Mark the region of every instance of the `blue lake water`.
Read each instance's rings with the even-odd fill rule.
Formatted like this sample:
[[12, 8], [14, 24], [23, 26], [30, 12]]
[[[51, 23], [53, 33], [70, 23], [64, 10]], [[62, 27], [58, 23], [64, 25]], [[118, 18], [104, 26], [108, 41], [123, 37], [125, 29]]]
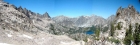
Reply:
[[95, 33], [92, 31], [88, 31], [85, 33], [90, 35]]

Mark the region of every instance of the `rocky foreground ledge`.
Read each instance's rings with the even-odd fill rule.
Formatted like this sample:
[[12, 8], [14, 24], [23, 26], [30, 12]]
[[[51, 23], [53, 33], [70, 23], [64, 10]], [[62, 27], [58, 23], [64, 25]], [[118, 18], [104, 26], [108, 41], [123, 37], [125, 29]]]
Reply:
[[42, 32], [40, 32], [37, 34], [33, 34], [25, 32], [18, 32], [7, 30], [1, 30], [0, 33], [1, 37], [0, 35], [0, 44], [5, 45], [83, 45], [86, 43], [82, 41], [76, 41], [72, 39], [65, 35], [61, 35], [57, 36], [59, 35], [54, 35]]

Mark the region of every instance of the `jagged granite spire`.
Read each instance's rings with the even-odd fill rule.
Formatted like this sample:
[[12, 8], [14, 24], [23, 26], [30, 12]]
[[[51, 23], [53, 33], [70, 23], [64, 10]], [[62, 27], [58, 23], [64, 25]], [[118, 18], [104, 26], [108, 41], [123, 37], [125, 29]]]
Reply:
[[43, 15], [43, 17], [51, 18], [47, 12], [46, 11]]
[[118, 8], [117, 12], [116, 13], [116, 17], [122, 18], [130, 16], [131, 17], [135, 18], [135, 14], [139, 14], [138, 13], [134, 7], [133, 5], [130, 5], [126, 8], [121, 8], [123, 7]]
[[20, 5], [17, 9], [18, 11], [23, 13], [23, 10], [21, 6]]

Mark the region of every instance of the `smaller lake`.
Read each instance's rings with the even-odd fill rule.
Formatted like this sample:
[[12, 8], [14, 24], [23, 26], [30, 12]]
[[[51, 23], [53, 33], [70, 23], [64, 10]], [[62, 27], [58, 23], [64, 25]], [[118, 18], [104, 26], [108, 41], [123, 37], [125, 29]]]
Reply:
[[85, 33], [90, 35], [95, 33], [92, 31], [88, 31]]

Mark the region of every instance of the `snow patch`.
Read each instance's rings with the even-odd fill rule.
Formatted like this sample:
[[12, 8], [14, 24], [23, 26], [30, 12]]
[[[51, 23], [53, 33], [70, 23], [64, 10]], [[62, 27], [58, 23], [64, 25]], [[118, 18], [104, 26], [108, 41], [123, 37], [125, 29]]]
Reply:
[[12, 35], [11, 34], [7, 34], [8, 37], [12, 37]]
[[0, 44], [1, 45], [11, 45], [13, 44], [1, 43]]
[[6, 33], [8, 37], [12, 37], [12, 35], [7, 33]]
[[82, 40], [82, 42], [77, 41], [73, 42], [65, 42], [61, 41], [60, 44], [61, 45], [82, 45], [80, 44], [84, 45], [85, 44]]
[[24, 37], [31, 39], [32, 39], [32, 37], [27, 35], [23, 34], [23, 38]]
[[69, 44], [71, 43], [61, 42], [59, 43], [64, 44]]

